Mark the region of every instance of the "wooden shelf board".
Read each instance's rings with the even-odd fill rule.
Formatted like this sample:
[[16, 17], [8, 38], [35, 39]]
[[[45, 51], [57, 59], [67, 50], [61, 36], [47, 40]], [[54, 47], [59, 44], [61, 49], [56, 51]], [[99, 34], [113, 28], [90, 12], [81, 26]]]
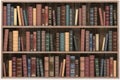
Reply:
[[120, 78], [118, 77], [1, 77], [7, 79], [8, 78], [12, 78], [10, 79], [14, 78], [18, 78], [16, 79], [21, 78], [45, 78], [43, 79], [48, 78], [54, 78], [52, 79], [59, 78], [70, 78], [68, 79], [73, 78], [79, 78], [83, 79], [87, 78], [85, 79], [89, 78], [93, 79], [91, 78], [103, 78], [101, 79], [110, 78]]
[[29, 3], [42, 2], [61, 2], [59, 3], [68, 2], [76, 2], [74, 3], [81, 2], [88, 2], [86, 3], [91, 2], [96, 2], [94, 3], [98, 2], [100, 3], [104, 2], [102, 3], [108, 2], [112, 3], [113, 2], [118, 2], [118, 0], [16, 0], [18, 1], [14, 0], [2, 0], [2, 2], [15, 2], [19, 3], [17, 2], [22, 3], [20, 2], [24, 3], [29, 2]]
[[113, 53], [114, 54], [118, 52], [116, 51], [95, 51], [97, 52], [93, 51], [95, 52], [91, 51], [92, 52], [88, 51], [73, 51], [69, 52], [61, 51], [21, 51], [17, 52], [9, 51], [3, 51], [3, 54], [13, 54], [17, 53], [24, 54], [32, 54], [36, 53], [43, 54], [45, 53], [50, 54], [82, 54], [86, 53], [93, 54], [98, 54], [98, 53], [102, 54], [106, 53], [104, 54], [111, 53], [109, 54]]
[[118, 26], [2, 26], [2, 28], [118, 28]]

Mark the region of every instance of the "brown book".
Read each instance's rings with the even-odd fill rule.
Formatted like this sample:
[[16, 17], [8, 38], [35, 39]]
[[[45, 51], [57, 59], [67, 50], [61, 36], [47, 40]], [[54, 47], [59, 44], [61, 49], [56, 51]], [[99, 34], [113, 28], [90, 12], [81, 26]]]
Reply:
[[62, 4], [61, 7], [60, 11], [61, 9], [61, 15], [60, 13], [61, 17], [61, 21], [60, 19], [61, 26], [65, 26], [66, 24], [65, 25], [66, 21], [66, 17], [65, 19], [66, 15], [65, 17], [66, 11], [66, 9], [64, 4]]
[[41, 19], [42, 26], [45, 26], [45, 9], [42, 9], [42, 21]]
[[9, 29], [5, 29], [4, 34], [4, 51], [7, 51], [8, 49], [8, 39], [9, 33]]
[[3, 64], [3, 76], [6, 77], [6, 65], [4, 61]]
[[18, 41], [19, 31], [18, 30], [14, 30], [13, 33], [13, 51], [18, 51]]
[[79, 75], [79, 62], [76, 58], [75, 63], [75, 77], [78, 77]]
[[16, 67], [16, 57], [12, 57], [12, 77], [16, 77], [16, 70], [17, 72]]
[[20, 12], [21, 20], [21, 25], [24, 26], [24, 19], [23, 14], [23, 10], [24, 9], [20, 8]]
[[79, 25], [82, 25], [82, 10], [83, 9], [79, 8]]
[[11, 32], [13, 31], [9, 32], [9, 44], [8, 42], [9, 46], [9, 51], [13, 51], [13, 32]]
[[44, 57], [44, 73], [45, 77], [49, 77], [49, 57]]
[[62, 73], [61, 77], [64, 77], [65, 69], [66, 59], [63, 59], [62, 71]]
[[48, 6], [45, 6], [45, 26], [48, 26], [48, 12], [49, 14], [48, 10]]
[[42, 51], [45, 51], [45, 38], [46, 32], [44, 31], [42, 31], [42, 37], [41, 35], [42, 39]]
[[97, 17], [98, 13], [96, 12], [98, 12], [97, 9], [98, 11], [97, 7], [94, 7], [94, 22], [96, 27], [98, 25], [97, 21], [98, 21]]
[[85, 77], [89, 77], [90, 74], [88, 73], [90, 72], [89, 67], [90, 66], [89, 61], [89, 57], [85, 57]]
[[36, 13], [36, 8], [33, 8], [32, 13], [33, 11], [33, 26], [36, 26], [36, 16], [37, 18]]
[[52, 10], [53, 20], [53, 26], [56, 26], [56, 15], [55, 10]]
[[23, 68], [23, 76], [26, 77], [27, 77], [28, 73], [27, 75], [27, 59], [26, 55], [22, 55], [22, 60], [23, 66], [22, 64]]
[[55, 56], [55, 77], [59, 77], [59, 56]]
[[103, 11], [103, 22], [104, 20], [103, 24], [105, 27], [105, 11]]
[[24, 45], [23, 36], [20, 37], [21, 43], [21, 48], [23, 52], [24, 50]]
[[103, 13], [101, 8], [99, 8], [99, 12], [100, 20], [100, 25], [103, 26], [104, 25], [103, 18]]
[[33, 49], [34, 45], [33, 47], [34, 41], [33, 34], [30, 34], [30, 51], [33, 51]]
[[7, 19], [6, 14], [7, 16], [7, 10], [6, 6], [3, 6], [3, 25], [6, 26], [7, 24]]
[[110, 60], [108, 59], [106, 59], [107, 65], [106, 64], [107, 68], [107, 76], [108, 78], [110, 76], [109, 71], [110, 73], [110, 68], [109, 63], [110, 65]]
[[30, 51], [30, 31], [26, 31], [26, 51]]
[[86, 15], [86, 5], [82, 5], [82, 25], [85, 26], [86, 26], [86, 18], [87, 20]]
[[49, 59], [49, 75], [50, 77], [54, 77], [54, 56], [50, 56]]
[[66, 55], [66, 77], [70, 77], [70, 55]]
[[86, 49], [86, 51], [89, 51], [89, 37], [90, 31], [86, 30], [85, 36], [86, 34], [86, 40], [85, 38], [86, 41], [86, 45], [85, 43]]
[[69, 32], [65, 32], [65, 51], [69, 51]]
[[36, 77], [36, 57], [31, 57], [31, 75], [32, 77]]
[[39, 26], [41, 25], [41, 20], [42, 16], [41, 18], [42, 12], [41, 14], [42, 10], [42, 4], [36, 4], [36, 17], [37, 15], [36, 20], [36, 25]]
[[110, 64], [109, 68], [111, 69], [109, 69], [110, 77], [113, 77], [113, 57], [110, 57], [109, 61], [110, 60], [109, 66]]
[[110, 24], [110, 20], [109, 22], [110, 18], [110, 8], [107, 4], [105, 7], [105, 26], [109, 26]]
[[113, 77], [117, 77], [117, 60], [114, 60], [113, 63]]
[[60, 69], [59, 73], [60, 71], [59, 75], [61, 78], [62, 74], [62, 73], [63, 61], [61, 61], [60, 65]]
[[85, 49], [84, 50], [85, 46], [85, 29], [82, 29], [81, 32], [81, 51], [84, 51]]
[[33, 35], [33, 50], [36, 51], [36, 32], [34, 30]]
[[16, 63], [17, 69], [17, 77], [22, 77], [22, 58], [17, 58], [17, 65]]
[[60, 46], [59, 48], [60, 44], [59, 41], [60, 43], [59, 36], [59, 32], [57, 32], [56, 35], [56, 51], [59, 51], [60, 50]]
[[113, 32], [112, 37], [112, 49], [113, 51], [117, 51], [117, 32]]
[[32, 26], [33, 24], [33, 8], [34, 7], [30, 6], [28, 8], [28, 22], [29, 26]]
[[7, 76], [12, 77], [12, 60], [9, 60], [9, 75]]
[[113, 15], [114, 25], [117, 25], [117, 10], [113, 10]]
[[22, 24], [21, 15], [20, 16], [21, 13], [20, 6], [17, 6], [17, 8], [18, 20], [19, 26], [23, 25]]
[[85, 77], [85, 57], [80, 57], [80, 77]]
[[95, 56], [94, 55], [90, 55], [89, 57], [90, 61], [90, 68], [89, 66], [90, 72], [90, 77], [94, 77], [95, 76], [94, 73], [95, 72], [94, 69], [95, 69], [94, 66], [94, 62]]

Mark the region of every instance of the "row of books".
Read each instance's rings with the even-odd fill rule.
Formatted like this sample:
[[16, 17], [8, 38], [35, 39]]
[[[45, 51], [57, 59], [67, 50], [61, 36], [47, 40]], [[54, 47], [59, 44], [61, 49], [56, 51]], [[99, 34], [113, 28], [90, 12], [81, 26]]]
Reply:
[[90, 30], [84, 29], [80, 29], [78, 32], [73, 30], [63, 31], [60, 32], [60, 31], [41, 30], [40, 29], [29, 31], [31, 30], [25, 30], [23, 33], [23, 30], [13, 30], [5, 29], [4, 32], [4, 37], [3, 50], [6, 51], [117, 51], [117, 32], [114, 30], [109, 30], [104, 33], [95, 32]]
[[[3, 63], [3, 76], [6, 77], [6, 76], [11, 77], [117, 77], [117, 62], [116, 58], [111, 56], [106, 58], [102, 57], [102, 58], [97, 57], [94, 55], [84, 56], [80, 56], [66, 55], [65, 57], [61, 57], [56, 55], [57, 56], [45, 56], [41, 58], [37, 56], [38, 57], [33, 56], [29, 57], [26, 55], [22, 55], [22, 57], [20, 57], [12, 56], [11, 59], [7, 59], [6, 62]], [[77, 57], [79, 58], [76, 58]]]
[[28, 4], [19, 4], [21, 5], [12, 4], [8, 3], [3, 5], [3, 25], [6, 26], [76, 26], [80, 25], [84, 26], [88, 25], [89, 26], [98, 26], [96, 25], [105, 26], [110, 26], [117, 25], [117, 8], [116, 4], [109, 4], [101, 3], [103, 4], [98, 3], [94, 4], [93, 3], [85, 4]]

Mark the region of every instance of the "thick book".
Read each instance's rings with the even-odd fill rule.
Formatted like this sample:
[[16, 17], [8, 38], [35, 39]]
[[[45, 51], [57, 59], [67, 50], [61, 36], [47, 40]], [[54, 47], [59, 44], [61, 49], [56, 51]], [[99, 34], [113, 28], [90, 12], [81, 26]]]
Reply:
[[101, 61], [100, 64], [100, 76], [103, 77], [104, 67], [104, 59], [99, 60]]
[[[26, 51], [30, 51], [30, 31], [26, 31]], [[32, 43], [31, 42], [31, 44], [32, 44]]]
[[59, 72], [60, 67], [59, 62], [59, 56], [55, 56], [55, 77], [59, 77], [59, 74], [60, 70]]
[[42, 19], [41, 13], [42, 15], [41, 11], [42, 13], [42, 4], [36, 4], [36, 17], [37, 15], [36, 20], [36, 25], [39, 26], [41, 25], [41, 20], [42, 22], [41, 17]]
[[110, 24], [110, 7], [111, 6], [107, 5], [105, 7], [105, 26], [109, 26]]
[[62, 72], [61, 77], [62, 77], [66, 76], [64, 75], [65, 71], [66, 59], [63, 59], [62, 71], [61, 74]]
[[65, 26], [66, 24], [66, 14], [65, 16], [66, 12], [66, 9], [65, 4], [62, 4], [60, 10], [61, 11], [60, 16], [61, 17], [60, 20], [61, 26]]
[[85, 44], [86, 42], [85, 46], [85, 50], [88, 51], [89, 51], [90, 47], [89, 49], [89, 40], [90, 38], [89, 37], [90, 31], [86, 30], [85, 35]]
[[117, 51], [117, 45], [118, 47], [117, 43], [118, 39], [117, 41], [117, 32], [115, 30], [112, 35], [112, 51]]
[[44, 57], [44, 77], [49, 77], [49, 57]]
[[45, 51], [45, 46], [46, 48], [45, 44], [45, 40], [46, 36], [45, 38], [46, 34], [46, 31], [42, 31], [41, 34], [41, 42], [42, 42], [41, 46], [41, 50], [44, 51]]
[[50, 51], [50, 33], [48, 32], [46, 32], [45, 39], [45, 49], [46, 51]]
[[7, 24], [7, 6], [3, 6], [3, 25], [6, 26]]
[[80, 57], [80, 77], [85, 77], [85, 57]]
[[37, 36], [37, 34], [35, 30], [33, 33], [33, 51], [36, 51], [37, 50], [36, 46], [37, 48], [36, 44], [37, 46], [37, 40], [36, 42]]
[[93, 51], [93, 34], [91, 32], [89, 35], [89, 47], [90, 51]]
[[11, 32], [13, 31], [9, 32], [9, 39], [8, 43], [9, 47], [9, 51], [13, 51], [13, 32]]
[[12, 77], [12, 60], [9, 60], [9, 75], [7, 76]]
[[40, 67], [39, 58], [36, 58], [36, 76], [39, 77], [40, 77]]
[[81, 43], [80, 49], [81, 47], [81, 51], [85, 51], [85, 29], [82, 29], [81, 32], [81, 39], [80, 37], [81, 41], [80, 43]]
[[113, 77], [117, 77], [117, 60], [113, 60]]
[[98, 24], [98, 16], [97, 18], [98, 14], [98, 9], [95, 5], [94, 10], [94, 25], [97, 26]]
[[43, 64], [44, 66], [43, 61], [42, 59], [41, 59], [39, 59], [40, 71], [40, 76], [43, 77], [44, 77], [44, 71]]
[[109, 21], [111, 27], [112, 25], [113, 27], [113, 5], [111, 5], [113, 4], [109, 5], [109, 9], [110, 7], [109, 11], [109, 15], [110, 15], [109, 17], [110, 21], [109, 19], [110, 23]]
[[76, 59], [75, 62], [75, 77], [78, 77], [79, 75], [79, 60]]
[[89, 17], [90, 15], [89, 20], [90, 18], [89, 22], [90, 20], [90, 24], [92, 27], [95, 23], [94, 22], [94, 8], [92, 6], [90, 9]]
[[58, 31], [56, 34], [56, 51], [59, 51], [60, 49], [60, 33]]
[[52, 12], [52, 8], [50, 4], [48, 7], [48, 25], [50, 26], [54, 25], [52, 23], [52, 15], [53, 17]]
[[28, 73], [27, 69], [28, 65], [27, 67], [27, 56], [26, 55], [22, 55], [22, 60], [23, 72], [23, 76], [26, 77], [27, 77], [28, 74], [27, 71]]
[[75, 77], [75, 56], [70, 56], [70, 77]]
[[17, 8], [14, 8], [14, 26], [17, 26]]
[[37, 22], [36, 18], [37, 20], [36, 12], [36, 8], [33, 8], [32, 12], [33, 14], [33, 26], [36, 26], [36, 20]]
[[60, 35], [60, 51], [65, 51], [65, 33], [61, 32]]
[[54, 61], [54, 56], [50, 56], [49, 59], [49, 75], [50, 77], [54, 77], [54, 66], [55, 68]]
[[4, 45], [3, 50], [6, 51], [8, 50], [8, 43], [9, 33], [9, 29], [5, 29], [4, 32]]
[[85, 59], [85, 77], [89, 77], [90, 73], [90, 65], [89, 60], [90, 60], [88, 56], [86, 56]]
[[37, 36], [37, 42], [36, 40], [37, 46], [37, 51], [41, 51], [41, 31], [39, 29], [36, 34]]
[[65, 32], [65, 51], [69, 51], [69, 38], [70, 40], [69, 35], [70, 33], [69, 32]]
[[71, 64], [70, 61], [70, 55], [66, 55], [66, 77], [70, 77], [70, 69], [71, 71], [70, 64]]
[[113, 60], [114, 62], [113, 57], [111, 57], [109, 58], [110, 62], [109, 64], [110, 72], [109, 70], [110, 76], [108, 77], [113, 77], [113, 69], [114, 71], [113, 65], [114, 67]]
[[103, 12], [101, 8], [99, 8], [99, 12], [100, 24], [102, 27], [104, 25], [103, 14]]
[[27, 69], [28, 73], [27, 71], [28, 74], [28, 77], [31, 77], [31, 59], [29, 57], [27, 60], [27, 64], [28, 68], [27, 66], [28, 71]]
[[17, 77], [22, 77], [23, 74], [21, 73], [23, 72], [22, 69], [22, 58], [17, 58], [17, 65], [16, 63], [17, 68], [16, 71], [17, 69], [16, 75], [17, 73]]
[[18, 51], [18, 41], [19, 31], [18, 30], [14, 30], [13, 33], [13, 51]]
[[31, 26], [33, 25], [33, 7], [32, 6], [28, 6], [28, 12], [27, 10], [28, 14], [28, 25]]
[[95, 41], [96, 43], [95, 42], [96, 46], [96, 51], [99, 51], [99, 34], [95, 34], [95, 39], [96, 37]]
[[36, 77], [36, 57], [31, 57], [31, 77]]
[[97, 58], [95, 58], [95, 71], [96, 77], [99, 77], [99, 59]]
[[94, 55], [90, 55], [89, 57], [90, 61], [90, 68], [89, 66], [90, 72], [90, 77], [94, 77], [95, 75], [95, 73], [94, 68], [95, 70], [94, 64], [95, 56]]
[[10, 15], [11, 11], [11, 4], [7, 4], [7, 17], [6, 15], [7, 19], [7, 26], [10, 26], [11, 24], [11, 18], [10, 20], [11, 16], [10, 18], [11, 14]]
[[12, 10], [10, 10], [11, 12], [10, 11], [11, 17], [10, 15], [11, 19], [10, 17], [11, 21], [10, 19], [11, 23], [10, 24], [12, 27], [14, 24], [14, 7], [12, 5], [10, 9]]
[[86, 18], [87, 20], [86, 15], [86, 5], [82, 5], [82, 25], [85, 26], [86, 26]]
[[48, 17], [49, 19], [48, 14], [49, 14], [48, 10], [48, 6], [45, 6], [45, 26], [48, 26]]
[[73, 31], [71, 29], [69, 32], [69, 50], [72, 51], [73, 51]]
[[18, 23], [20, 27], [22, 24], [22, 22], [20, 12], [20, 6], [17, 6], [17, 10], [18, 18]]
[[112, 35], [113, 31], [111, 29], [108, 33], [109, 37], [108, 38], [108, 50], [111, 51], [112, 51], [112, 46], [113, 48], [112, 41]]
[[70, 5], [66, 4], [65, 8], [66, 6], [66, 26], [69, 26], [70, 24]]

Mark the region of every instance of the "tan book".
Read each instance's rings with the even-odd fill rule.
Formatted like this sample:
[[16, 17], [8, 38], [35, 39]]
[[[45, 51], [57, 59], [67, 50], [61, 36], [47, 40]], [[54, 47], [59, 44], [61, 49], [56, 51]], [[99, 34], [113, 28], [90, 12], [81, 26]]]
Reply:
[[85, 77], [85, 66], [84, 68], [85, 64], [85, 57], [80, 57], [80, 77]]
[[104, 51], [105, 45], [105, 37], [103, 37], [102, 49], [102, 51]]
[[49, 77], [49, 57], [44, 57], [44, 73], [45, 77]]
[[20, 6], [17, 6], [17, 8], [18, 20], [19, 26], [23, 25], [22, 24], [20, 13]]
[[60, 69], [59, 73], [60, 71], [59, 76], [61, 77], [62, 76], [62, 72], [63, 62], [61, 62], [60, 65]]
[[65, 32], [65, 51], [69, 51], [69, 32]]
[[115, 59], [113, 62], [113, 77], [117, 77], [117, 61]]
[[77, 26], [78, 20], [78, 9], [76, 9], [75, 14], [75, 26]]
[[95, 45], [96, 43], [96, 51], [99, 51], [99, 34], [95, 34], [96, 41]]
[[12, 60], [9, 60], [9, 77], [12, 77]]
[[65, 69], [65, 64], [66, 60], [64, 59], [63, 58], [63, 62], [62, 73], [62, 77], [64, 77]]
[[36, 26], [36, 8], [33, 8], [33, 26]]
[[13, 51], [18, 51], [18, 31], [13, 31]]
[[17, 26], [17, 10], [18, 9], [14, 8], [14, 26]]

